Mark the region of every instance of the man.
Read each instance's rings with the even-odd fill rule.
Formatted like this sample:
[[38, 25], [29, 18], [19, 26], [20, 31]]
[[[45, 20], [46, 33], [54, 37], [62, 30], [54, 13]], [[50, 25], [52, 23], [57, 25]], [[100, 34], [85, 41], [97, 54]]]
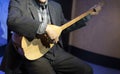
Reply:
[[[7, 56], [6, 54], [7, 58], [4, 60], [8, 61], [4, 64], [8, 65], [6, 66], [12, 70], [17, 70], [18, 68], [22, 68], [22, 69], [25, 73], [26, 74], [93, 74], [92, 68], [81, 60], [70, 54], [63, 49], [62, 44], [61, 38], [59, 36], [57, 31], [59, 28], [60, 32], [62, 30], [58, 27], [61, 25], [65, 23], [66, 21], [63, 15], [63, 13], [60, 5], [57, 3], [53, 1], [43, 0], [11, 0], [10, 3], [9, 8], [8, 23], [8, 27], [12, 32], [12, 38], [8, 45], [7, 49]], [[19, 39], [22, 35], [30, 41], [34, 40], [36, 38], [41, 39], [42, 44], [46, 47], [49, 48], [49, 43], [54, 43], [54, 46], [45, 54], [41, 57], [37, 59], [33, 60], [29, 60], [22, 56], [24, 55], [21, 54], [24, 54], [23, 51], [22, 51], [17, 48], [21, 47], [21, 44], [17, 44], [17, 42], [20, 42]], [[79, 25], [75, 24], [74, 25], [64, 30], [63, 33], [72, 31], [77, 29], [85, 25], [85, 20], [87, 18], [84, 18], [84, 19], [79, 21], [78, 24]], [[92, 15], [97, 13], [97, 9], [96, 11]], [[49, 24], [55, 24], [53, 25], [47, 25]]]

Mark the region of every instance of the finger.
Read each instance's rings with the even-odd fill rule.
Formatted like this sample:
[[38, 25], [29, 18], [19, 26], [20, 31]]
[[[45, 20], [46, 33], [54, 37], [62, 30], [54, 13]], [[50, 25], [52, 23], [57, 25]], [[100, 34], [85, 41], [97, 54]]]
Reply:
[[59, 40], [59, 38], [56, 38], [55, 41], [56, 44]]

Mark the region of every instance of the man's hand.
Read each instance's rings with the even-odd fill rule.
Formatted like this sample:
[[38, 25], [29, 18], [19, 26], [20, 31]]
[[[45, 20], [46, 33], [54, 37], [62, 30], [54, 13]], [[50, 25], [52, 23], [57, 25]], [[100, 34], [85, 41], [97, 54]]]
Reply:
[[46, 29], [47, 34], [54, 43], [57, 43], [59, 41], [59, 37], [62, 31], [62, 30], [59, 26], [53, 25], [48, 25]]
[[57, 43], [59, 41], [59, 37], [62, 31], [62, 30], [59, 26], [53, 25], [48, 25], [46, 29], [46, 33], [39, 35], [38, 33], [36, 36], [38, 39], [39, 37], [42, 43], [46, 48], [50, 48], [50, 44]]

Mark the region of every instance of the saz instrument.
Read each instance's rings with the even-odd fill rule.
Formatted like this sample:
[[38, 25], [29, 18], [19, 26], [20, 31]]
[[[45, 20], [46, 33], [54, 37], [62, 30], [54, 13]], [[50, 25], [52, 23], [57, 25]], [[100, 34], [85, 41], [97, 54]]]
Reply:
[[[41, 57], [49, 51], [54, 45], [54, 43], [52, 44], [51, 42], [50, 47], [51, 48], [46, 48], [45, 45], [44, 47], [40, 39], [36, 39], [38, 38], [31, 40], [33, 41], [28, 41], [27, 38], [26, 39], [23, 35], [21, 41], [21, 48], [24, 54], [25, 58], [27, 58], [29, 60], [33, 60], [37, 59]], [[97, 11], [97, 7], [98, 9], [99, 11], [99, 7], [103, 6], [103, 3], [100, 3], [96, 5], [96, 7], [92, 8], [86, 12], [82, 14], [74, 19], [68, 22], [61, 26], [59, 26], [57, 32], [59, 36], [60, 36], [60, 35], [62, 31], [70, 26], [81, 19], [90, 14]]]

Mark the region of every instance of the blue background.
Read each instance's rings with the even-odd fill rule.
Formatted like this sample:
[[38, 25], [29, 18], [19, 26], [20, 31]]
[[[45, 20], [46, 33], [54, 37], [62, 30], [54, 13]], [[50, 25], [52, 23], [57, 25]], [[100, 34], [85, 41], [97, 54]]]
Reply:
[[[0, 0], [0, 65], [1, 63], [2, 58], [3, 54], [3, 51], [6, 50], [2, 47], [5, 46], [7, 43], [7, 37], [8, 39], [7, 32], [7, 26], [6, 22], [8, 13], [8, 8], [9, 0]], [[4, 74], [4, 72], [0, 71], [0, 74]]]
[[7, 42], [7, 27], [6, 22], [8, 11], [8, 6], [9, 0], [0, 0], [0, 46], [5, 45]]

